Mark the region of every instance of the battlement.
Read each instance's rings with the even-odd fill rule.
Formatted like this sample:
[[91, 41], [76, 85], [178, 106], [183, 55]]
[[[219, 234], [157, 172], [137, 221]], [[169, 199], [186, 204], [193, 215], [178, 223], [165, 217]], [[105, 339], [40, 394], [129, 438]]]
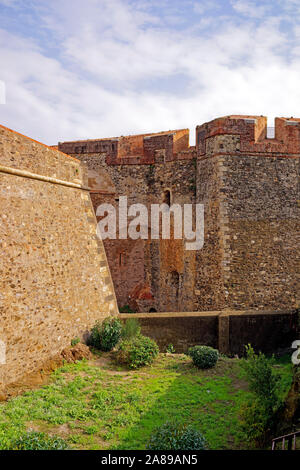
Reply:
[[[267, 118], [263, 116], [246, 116], [232, 115], [219, 118], [204, 124], [196, 127], [196, 144], [197, 152], [199, 156], [207, 155], [207, 143], [208, 139], [218, 136], [231, 135], [239, 136], [236, 142], [236, 151], [244, 153], [257, 153], [286, 154], [300, 154], [300, 118], [285, 118], [283, 117], [275, 119], [275, 138], [267, 138]], [[220, 153], [226, 153], [226, 146], [220, 146]]]
[[[133, 135], [110, 138], [58, 143], [58, 149], [72, 155], [106, 153], [106, 161], [108, 165], [123, 164], [148, 164], [155, 163], [156, 159], [156, 153], [159, 151], [164, 151], [164, 157], [165, 161], [170, 161], [177, 158], [189, 158], [189, 155], [181, 156], [185, 154], [189, 151], [189, 129], [180, 129], [147, 134]], [[196, 150], [193, 146], [192, 152]]]
[[196, 157], [203, 158], [213, 154], [266, 154], [274, 156], [299, 155], [300, 151], [300, 118], [275, 118], [275, 124], [274, 137], [270, 138], [267, 131], [267, 120], [266, 116], [244, 115], [231, 115], [221, 117], [196, 127], [196, 146], [189, 146], [189, 129], [170, 130], [162, 132], [97, 139], [58, 143], [58, 150], [73, 156], [79, 156], [85, 154], [106, 154], [106, 165], [125, 165], [152, 164], [177, 160], [190, 160]]

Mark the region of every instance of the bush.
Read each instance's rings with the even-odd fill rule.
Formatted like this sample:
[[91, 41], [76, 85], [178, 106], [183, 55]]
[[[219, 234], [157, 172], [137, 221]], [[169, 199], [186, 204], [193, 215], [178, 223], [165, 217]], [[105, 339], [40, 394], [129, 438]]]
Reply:
[[122, 331], [122, 335], [121, 335], [123, 339], [130, 339], [134, 337], [135, 336], [140, 335], [141, 328], [137, 319], [133, 318], [131, 319], [127, 319], [123, 327]]
[[130, 307], [129, 305], [125, 305], [121, 307], [120, 306], [119, 311], [121, 313], [135, 313]]
[[123, 340], [120, 344], [117, 353], [117, 360], [119, 363], [128, 365], [131, 368], [135, 369], [152, 363], [154, 359], [158, 354], [159, 350], [157, 345], [155, 341], [148, 337], [147, 337], [140, 334], [138, 335], [126, 340]]
[[148, 444], [147, 449], [152, 450], [206, 450], [206, 441], [202, 434], [191, 426], [185, 426], [174, 423], [167, 422], [155, 430], [152, 435]]
[[64, 439], [56, 436], [50, 436], [44, 433], [38, 432], [28, 432], [11, 441], [10, 446], [8, 450], [66, 450], [70, 448]]
[[244, 371], [246, 378], [249, 383], [249, 389], [263, 405], [267, 410], [269, 409], [271, 413], [279, 404], [278, 392], [277, 391], [279, 378], [275, 376], [272, 367], [274, 363], [274, 356], [270, 359], [260, 352], [256, 355], [251, 345], [245, 346], [247, 358], [242, 360], [241, 366]]
[[71, 346], [74, 347], [80, 342], [80, 338], [78, 337], [76, 337], [72, 339], [71, 342]]
[[166, 348], [166, 352], [172, 354], [176, 353], [175, 352], [175, 349], [173, 345], [174, 344], [169, 344]]
[[248, 437], [248, 440], [262, 446], [264, 445], [269, 432], [274, 427], [276, 414], [281, 405], [281, 401], [279, 397], [279, 389], [278, 384], [279, 378], [275, 376], [272, 367], [275, 358], [268, 359], [263, 353], [256, 354], [249, 344], [246, 348], [247, 358], [242, 361], [241, 366], [244, 372], [246, 378], [249, 384], [249, 388], [253, 395], [241, 409], [240, 413], [241, 417], [241, 427]]
[[266, 433], [269, 431], [269, 418], [265, 412], [264, 408], [261, 405], [258, 400], [253, 400], [249, 399], [246, 403], [242, 404], [239, 411], [240, 419], [240, 427], [248, 442], [252, 447], [255, 443], [258, 446], [262, 446], [264, 445]]
[[97, 322], [91, 331], [90, 340], [90, 344], [96, 348], [105, 351], [110, 351], [116, 346], [119, 341], [121, 337], [122, 327], [122, 323], [118, 318], [114, 317], [110, 317], [101, 322]]
[[194, 365], [201, 369], [206, 369], [214, 367], [216, 365], [219, 355], [218, 351], [208, 346], [196, 346], [189, 348], [189, 349], [187, 354], [192, 358]]

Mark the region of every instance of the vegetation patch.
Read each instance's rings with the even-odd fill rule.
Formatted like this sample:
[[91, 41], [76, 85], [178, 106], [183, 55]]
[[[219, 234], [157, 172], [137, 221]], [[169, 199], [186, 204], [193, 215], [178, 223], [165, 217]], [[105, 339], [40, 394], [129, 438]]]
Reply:
[[188, 353], [188, 354], [192, 359], [195, 366], [201, 369], [206, 369], [211, 368], [215, 366], [218, 360], [219, 354], [217, 350], [212, 348], [212, 347], [207, 346], [203, 346], [199, 345], [201, 346], [196, 346], [189, 348]]
[[185, 426], [179, 423], [171, 423], [168, 422], [154, 430], [153, 434], [151, 436], [150, 441], [147, 447], [150, 450], [206, 450], [206, 443], [205, 439], [198, 429], [196, 429], [191, 426]]
[[63, 439], [59, 437], [55, 436], [50, 436], [44, 433], [40, 432], [29, 431], [25, 433], [17, 438], [11, 440], [8, 450], [65, 450], [69, 449], [67, 442]]
[[118, 363], [128, 365], [132, 369], [137, 369], [137, 368], [151, 364], [157, 356], [159, 352], [159, 348], [154, 340], [148, 337], [144, 336], [140, 334], [135, 334], [137, 335], [131, 336], [128, 339], [124, 339], [120, 344], [116, 356]]
[[[220, 357], [214, 369], [201, 370], [194, 366], [190, 358], [184, 355], [159, 354], [152, 364], [143, 368], [130, 370], [116, 365], [114, 353], [100, 353], [91, 360], [85, 360], [65, 365], [53, 373], [49, 384], [35, 390], [31, 390], [0, 405], [0, 449], [10, 449], [14, 441], [30, 431], [41, 432], [51, 437], [61, 437], [71, 447], [77, 449], [145, 449], [155, 429], [167, 422], [175, 422], [189, 426], [201, 433], [209, 449], [239, 449], [248, 446], [246, 432], [241, 428], [240, 411], [242, 405], [248, 402], [253, 393], [249, 389], [241, 368], [241, 360]], [[277, 361], [271, 366], [277, 377], [281, 396], [284, 397], [290, 387], [292, 376], [292, 366], [289, 357], [287, 361]]]
[[90, 339], [90, 345], [102, 351], [110, 351], [116, 346], [119, 341], [121, 337], [122, 331], [122, 322], [118, 318], [114, 317], [110, 317], [101, 322], [97, 322], [91, 330]]

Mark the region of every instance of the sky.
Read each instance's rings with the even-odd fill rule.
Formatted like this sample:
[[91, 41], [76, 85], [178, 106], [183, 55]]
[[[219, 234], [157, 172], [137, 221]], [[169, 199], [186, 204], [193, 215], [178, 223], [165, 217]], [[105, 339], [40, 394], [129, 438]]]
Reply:
[[0, 104], [0, 123], [46, 144], [53, 145], [59, 141], [116, 136], [189, 127], [193, 145], [196, 125], [229, 114], [266, 115], [271, 126], [275, 116], [300, 117], [300, 0], [25, 0], [0, 0], [0, 103], [5, 91], [5, 104]]

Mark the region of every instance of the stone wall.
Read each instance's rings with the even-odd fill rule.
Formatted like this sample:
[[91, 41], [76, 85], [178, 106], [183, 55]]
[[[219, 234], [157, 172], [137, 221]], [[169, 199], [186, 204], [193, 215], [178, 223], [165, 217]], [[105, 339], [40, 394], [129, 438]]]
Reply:
[[[203, 195], [199, 184], [197, 201], [204, 200], [207, 208], [206, 228], [209, 235], [208, 242], [198, 256], [203, 258], [213, 243], [218, 266], [213, 276], [214, 284], [214, 305], [234, 309], [252, 308], [261, 309], [296, 308], [299, 304], [299, 290], [297, 284], [297, 275], [299, 271], [299, 217], [300, 213], [299, 198], [299, 187], [300, 121], [296, 119], [276, 119], [275, 139], [266, 139], [266, 118], [252, 116], [229, 116], [197, 127], [197, 147], [199, 178], [204, 184]], [[216, 219], [212, 224], [215, 235], [212, 240], [210, 233], [211, 220], [216, 212]], [[215, 175], [204, 175], [212, 165], [215, 169]], [[197, 282], [201, 286], [204, 278], [200, 269]], [[215, 192], [212, 198], [209, 193], [211, 185], [215, 184]], [[196, 304], [203, 308], [202, 295]], [[205, 260], [204, 266], [208, 265], [210, 260]], [[210, 198], [207, 204], [204, 198]], [[216, 285], [218, 278], [221, 282]]]
[[118, 309], [103, 244], [96, 236], [96, 223], [83, 165], [77, 160], [5, 128], [0, 125], [0, 245], [1, 249], [0, 266], [0, 342], [1, 346], [0, 369], [0, 385], [16, 381], [24, 374], [35, 370], [70, 343], [71, 339], [77, 336], [83, 337], [94, 323], [110, 314], [118, 314]]
[[238, 158], [231, 156], [225, 156], [222, 165], [224, 170], [223, 185], [223, 193], [226, 199], [227, 236], [225, 240], [227, 260], [224, 282], [227, 293], [227, 308], [243, 308], [272, 309], [297, 307], [299, 300], [299, 285], [297, 279], [299, 271], [299, 235], [300, 231], [299, 214], [299, 159], [276, 156], [266, 157], [242, 155]]
[[172, 313], [123, 314], [119, 316], [124, 322], [128, 319], [134, 318], [139, 321], [142, 333], [154, 339], [158, 344], [161, 352], [165, 352], [168, 345], [172, 344], [177, 354], [187, 352], [188, 348], [195, 345], [204, 345], [216, 348], [222, 353], [230, 356], [237, 355], [242, 356], [245, 351], [245, 345], [250, 343], [256, 351], [261, 351], [265, 353], [272, 353], [284, 348], [290, 348], [294, 339], [297, 338], [297, 311], [229, 311], [224, 311]]
[[[104, 240], [105, 247], [120, 308], [128, 303], [134, 310], [178, 311], [183, 310], [190, 311], [194, 305], [194, 291], [195, 251], [185, 251], [183, 240], [150, 240], [150, 233], [148, 240], [119, 240]], [[107, 164], [107, 154], [88, 153], [74, 155], [89, 167], [89, 185], [91, 189], [91, 196], [95, 212], [101, 203], [112, 204], [117, 210], [119, 206], [119, 196], [128, 196], [128, 206], [137, 202], [146, 205], [150, 216], [150, 205], [154, 203], [164, 203], [164, 190], [169, 190], [171, 195], [171, 202], [181, 204], [190, 203], [194, 200], [196, 187], [195, 164], [195, 155], [193, 147], [187, 154], [187, 159], [166, 160], [166, 153], [164, 149], [158, 150], [165, 140], [171, 137], [167, 134], [144, 138], [146, 149], [152, 156], [155, 148], [155, 162], [151, 164], [144, 164], [136, 163], [130, 156], [131, 162], [124, 164]], [[184, 138], [186, 143], [186, 130], [179, 134], [177, 142]], [[62, 149], [68, 148], [71, 143], [61, 144]], [[188, 185], [182, 185], [182, 181], [188, 181]], [[150, 152], [150, 141], [152, 146]]]
[[[297, 311], [285, 312], [287, 311], [262, 311], [245, 311], [241, 314], [240, 312], [223, 313], [219, 318], [219, 344], [222, 339], [223, 349], [224, 353], [243, 355], [244, 351], [244, 345], [251, 344], [257, 352], [259, 350], [266, 353], [272, 353], [277, 351], [278, 349], [291, 348], [292, 342], [299, 337], [298, 323], [297, 319], [298, 315]], [[222, 321], [226, 323], [226, 316], [229, 320], [228, 331], [228, 336], [224, 335], [224, 340], [220, 336]]]
[[299, 292], [296, 281], [299, 270], [299, 183], [300, 119], [276, 118], [275, 139], [267, 139], [267, 119], [261, 116], [226, 116], [196, 127], [196, 147], [189, 147], [187, 129], [159, 133], [91, 141], [60, 143], [59, 148], [85, 162], [89, 170], [89, 185], [95, 211], [100, 203], [109, 202], [118, 208], [119, 196], [128, 196], [128, 204], [141, 203], [147, 205], [164, 202], [164, 192], [169, 191], [172, 204], [199, 203], [205, 205], [204, 247], [196, 252], [186, 251], [182, 240], [140, 240], [133, 242], [125, 240], [104, 240], [120, 307], [128, 303], [136, 311], [148, 311], [152, 309], [159, 311], [212, 311], [218, 309], [268, 309], [293, 308], [299, 306]]

